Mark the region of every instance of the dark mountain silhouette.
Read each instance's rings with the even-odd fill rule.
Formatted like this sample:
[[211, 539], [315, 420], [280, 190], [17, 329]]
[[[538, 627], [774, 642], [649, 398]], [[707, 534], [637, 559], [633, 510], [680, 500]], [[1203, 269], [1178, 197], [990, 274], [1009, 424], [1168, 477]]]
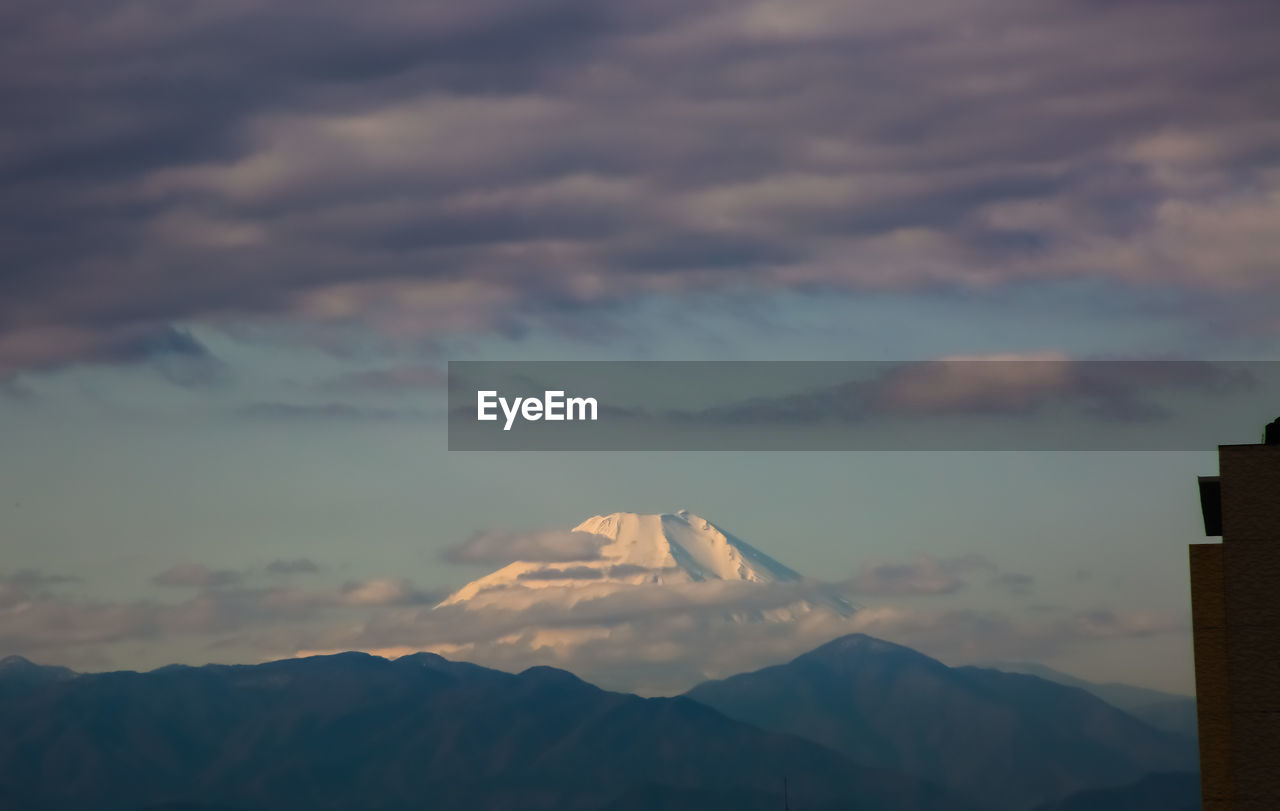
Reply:
[[980, 668], [952, 668], [915, 651], [860, 634], [836, 640], [785, 664], [700, 685], [686, 694], [730, 716], [769, 730], [796, 734], [840, 751], [857, 762], [935, 781], [995, 809], [1024, 809], [1086, 789], [1118, 785], [1137, 780], [1149, 772], [1196, 769], [1195, 745], [1186, 739], [1156, 730], [1083, 690], [1053, 683], [1037, 677]]
[[1133, 784], [1114, 788], [1083, 791], [1058, 802], [1041, 806], [1035, 811], [1201, 811], [1199, 776], [1194, 772], [1152, 774]]
[[13, 696], [37, 689], [51, 683], [68, 680], [77, 675], [72, 671], [63, 667], [38, 665], [20, 656], [7, 656], [0, 659], [0, 701], [6, 696]]
[[57, 679], [0, 701], [0, 806], [9, 811], [136, 811], [140, 809], [235, 809], [239, 811], [465, 809], [472, 811], [632, 808], [650, 791], [668, 798], [671, 808], [765, 808], [778, 797], [783, 776], [790, 779], [792, 797], [805, 797], [806, 808], [911, 809], [930, 811], [970, 808], [936, 788], [886, 772], [857, 766], [845, 757], [810, 741], [755, 729], [688, 698], [648, 699], [600, 690], [563, 671], [537, 667], [515, 676], [422, 653], [393, 661], [356, 653], [244, 666], [169, 667], [148, 673], [118, 672]]
[[1158, 729], [1192, 738], [1198, 738], [1198, 727], [1195, 698], [1121, 683], [1095, 683], [1069, 675], [1040, 664], [1027, 662], [994, 662], [985, 666], [998, 670], [1033, 675], [1064, 685], [1081, 688]]
[[137, 811], [250, 811], [247, 809], [236, 809], [225, 806], [214, 806], [191, 803], [179, 802], [163, 803], [152, 805], [137, 809]]
[[606, 811], [782, 811], [786, 808], [802, 808], [806, 811], [847, 811], [859, 808], [856, 798], [823, 803], [814, 801], [811, 797], [798, 798], [793, 796], [789, 805], [780, 789], [775, 792], [681, 790], [659, 785], [647, 785], [632, 789], [609, 806]]

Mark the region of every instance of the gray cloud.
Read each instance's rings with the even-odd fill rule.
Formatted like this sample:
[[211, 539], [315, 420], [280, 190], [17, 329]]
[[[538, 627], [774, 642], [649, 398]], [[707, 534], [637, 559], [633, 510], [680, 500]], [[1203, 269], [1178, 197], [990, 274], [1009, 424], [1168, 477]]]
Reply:
[[447, 381], [447, 374], [437, 367], [418, 365], [402, 365], [392, 367], [347, 373], [332, 378], [322, 383], [322, 388], [345, 392], [395, 392], [436, 389], [444, 387]]
[[900, 364], [867, 364], [874, 372], [870, 377], [796, 394], [757, 398], [694, 412], [676, 412], [673, 418], [707, 422], [808, 424], [828, 421], [859, 422], [888, 417], [934, 417], [950, 415], [1017, 417], [1045, 412], [1056, 407], [1073, 408], [1092, 418], [1117, 422], [1149, 421], [1172, 416], [1158, 398], [1171, 392], [1224, 394], [1253, 388], [1257, 379], [1246, 366], [1198, 361], [1142, 360], [1125, 361], [1073, 359], [1055, 353], [1051, 355], [1021, 355], [949, 358]]
[[257, 402], [238, 407], [233, 411], [237, 416], [248, 419], [277, 420], [351, 420], [380, 422], [423, 419], [425, 412], [418, 409], [394, 408], [333, 402], [317, 404], [309, 404], [278, 402]]
[[607, 542], [603, 537], [589, 533], [552, 530], [526, 532], [491, 530], [476, 533], [460, 543], [446, 549], [441, 556], [444, 560], [452, 563], [486, 565], [505, 565], [517, 560], [556, 563], [565, 563], [599, 559], [601, 547]]
[[[22, 369], [37, 370], [55, 367], [73, 361], [121, 366], [128, 365], [144, 366], [175, 385], [186, 387], [201, 387], [224, 382], [230, 373], [226, 364], [188, 331], [164, 324], [134, 325], [100, 331], [93, 325], [68, 325], [44, 327], [31, 335], [0, 329], [0, 379], [7, 379], [11, 391], [23, 392], [12, 373]], [[6, 365], [6, 353], [20, 354], [29, 357], [25, 363]], [[5, 280], [0, 273], [0, 284]]]
[[47, 572], [35, 569], [22, 569], [5, 574], [0, 574], [0, 583], [27, 588], [40, 588], [55, 585], [80, 582], [80, 578], [72, 576]]
[[[411, 582], [404, 578], [367, 578], [360, 580], [355, 580], [344, 583], [336, 601], [344, 605], [367, 606], [402, 605], [432, 605], [447, 596], [447, 590], [420, 590]], [[327, 598], [323, 593], [317, 596], [321, 604], [327, 603]]]
[[0, 575], [0, 610], [22, 605], [36, 599], [51, 598], [51, 587], [79, 582], [79, 578], [31, 569], [23, 569]]
[[163, 577], [168, 583], [201, 588], [198, 594], [177, 603], [150, 601], [115, 602], [57, 595], [0, 582], [0, 649], [23, 652], [69, 651], [132, 640], [154, 640], [172, 636], [197, 637], [276, 627], [287, 627], [329, 615], [391, 607], [433, 605], [444, 593], [421, 590], [403, 578], [369, 578], [349, 581], [336, 588], [316, 589], [284, 588], [249, 588], [235, 585], [225, 572], [211, 572], [203, 567], [176, 567]]
[[227, 366], [188, 331], [165, 326], [142, 336], [135, 340], [117, 347], [109, 360], [124, 364], [145, 361], [160, 375], [173, 384], [186, 387], [197, 387], [215, 384], [224, 381], [228, 374]]
[[585, 566], [541, 569], [522, 573], [516, 579], [522, 581], [547, 580], [598, 580], [604, 578], [604, 572], [599, 569]]
[[[424, 591], [405, 579], [374, 577], [320, 589], [223, 587], [203, 590], [182, 602], [113, 602], [26, 592], [13, 601], [0, 583], [0, 648], [42, 659], [90, 661], [115, 645], [183, 637], [258, 649], [267, 657], [312, 650], [366, 649], [392, 656], [420, 648], [497, 667], [519, 669], [540, 663], [566, 667], [610, 687], [656, 692], [678, 692], [698, 681], [782, 661], [844, 633], [864, 632], [907, 644], [951, 661], [1045, 658], [1098, 640], [1134, 639], [1186, 631], [1184, 621], [1103, 606], [1076, 612], [1053, 609], [1035, 612], [926, 609], [870, 604], [847, 618], [827, 611], [800, 612], [789, 622], [740, 622], [742, 616], [777, 610], [829, 594], [834, 587], [812, 581], [766, 584], [715, 581], [674, 586], [637, 586], [609, 592], [592, 592], [589, 581], [570, 589], [539, 588], [544, 598], [516, 609], [433, 608], [444, 593]], [[991, 564], [980, 557], [964, 557], [937, 564], [937, 569], [978, 573], [991, 571]]]
[[856, 599], [940, 595], [949, 595], [968, 588], [978, 579], [987, 586], [1019, 596], [1031, 595], [1036, 579], [1029, 574], [1004, 570], [985, 556], [970, 554], [949, 558], [922, 556], [910, 562], [887, 562], [869, 566], [841, 584], [840, 588]]
[[847, 582], [848, 590], [856, 597], [868, 596], [875, 597], [917, 595], [938, 595], [955, 593], [968, 585], [967, 574], [975, 572], [991, 572], [997, 568], [983, 556], [969, 555], [954, 558], [942, 559], [923, 557], [908, 563], [885, 563], [872, 566], [856, 575]]
[[1033, 576], [1025, 573], [1009, 572], [1002, 572], [993, 576], [989, 581], [990, 585], [1003, 589], [1015, 595], [1029, 595], [1033, 589], [1035, 581]]
[[651, 573], [654, 571], [646, 567], [632, 564], [617, 564], [609, 567], [608, 572], [611, 577], [621, 578], [641, 574]]
[[0, 13], [0, 97], [13, 133], [0, 144], [0, 214], [10, 231], [0, 254], [0, 376], [73, 362], [130, 359], [177, 324], [285, 323], [303, 328], [354, 324], [409, 346], [445, 334], [483, 330], [516, 336], [537, 323], [573, 331], [583, 312], [649, 293], [736, 289], [983, 290], [995, 285], [1090, 277], [1122, 290], [1182, 289], [1191, 311], [1239, 330], [1276, 330], [1275, 220], [1280, 183], [1273, 32], [1280, 13], [1268, 3], [1090, 3], [1062, 0], [1019, 6], [993, 0], [962, 0], [928, 12], [885, 2], [636, 3], [619, 0], [490, 0], [447, 8], [387, 0], [375, 9], [334, 3], [232, 1], [183, 15], [117, 0], [52, 5], [19, 0]]
[[233, 570], [215, 570], [201, 564], [177, 564], [152, 577], [152, 582], [157, 585], [179, 587], [213, 588], [234, 585], [242, 579], [241, 573]]
[[676, 693], [703, 679], [720, 677], [782, 661], [842, 634], [864, 632], [892, 640], [957, 663], [1004, 657], [1045, 658], [1102, 640], [1133, 639], [1186, 631], [1185, 623], [1167, 617], [1102, 608], [1076, 613], [1057, 610], [1036, 613], [974, 610], [926, 610], [893, 606], [870, 606], [846, 618], [827, 612], [806, 613], [789, 622], [737, 622], [733, 617], [745, 610], [778, 608], [812, 593], [810, 585], [739, 587], [744, 584], [700, 583], [681, 589], [637, 587], [624, 593], [562, 604], [539, 602], [521, 611], [475, 610], [453, 607], [375, 614], [359, 625], [327, 628], [273, 639], [273, 644], [298, 646], [305, 650], [365, 649], [391, 656], [420, 649], [437, 651], [451, 657], [514, 670], [541, 663], [567, 668], [607, 687], [653, 693]]
[[267, 564], [265, 569], [268, 574], [277, 575], [310, 574], [318, 573], [320, 569], [316, 563], [307, 558], [297, 558], [295, 559], [276, 559]]

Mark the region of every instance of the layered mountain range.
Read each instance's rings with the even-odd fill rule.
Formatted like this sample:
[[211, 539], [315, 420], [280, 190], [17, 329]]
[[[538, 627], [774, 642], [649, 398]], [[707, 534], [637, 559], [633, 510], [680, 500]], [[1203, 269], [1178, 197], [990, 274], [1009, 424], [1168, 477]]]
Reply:
[[147, 673], [124, 672], [83, 675], [69, 680], [49, 671], [43, 685], [26, 678], [22, 692], [0, 692], [0, 804], [9, 811], [79, 811], [146, 808], [181, 802], [248, 811], [482, 809], [625, 809], [658, 796], [664, 808], [773, 808], [780, 804], [784, 779], [808, 807], [836, 809], [855, 796], [863, 808], [932, 811], [973, 808], [939, 787], [884, 770], [863, 768], [819, 744], [754, 728], [687, 698], [649, 699], [601, 690], [564, 671], [538, 667], [514, 675], [422, 653], [390, 661], [358, 652], [243, 666], [168, 667]]
[[138, 811], [142, 809], [258, 811], [439, 809], [628, 811], [804, 808], [921, 811], [1021, 811], [1049, 802], [1077, 808], [1071, 794], [1102, 790], [1098, 797], [1157, 797], [1162, 811], [1194, 804], [1194, 742], [1154, 729], [1084, 691], [1026, 675], [947, 666], [898, 645], [854, 634], [785, 664], [698, 687], [684, 697], [648, 699], [601, 690], [564, 671], [538, 667], [514, 675], [425, 653], [390, 660], [357, 653], [279, 661], [255, 666], [172, 666], [153, 671], [75, 675], [11, 658], [0, 670], [0, 807], [14, 811]]

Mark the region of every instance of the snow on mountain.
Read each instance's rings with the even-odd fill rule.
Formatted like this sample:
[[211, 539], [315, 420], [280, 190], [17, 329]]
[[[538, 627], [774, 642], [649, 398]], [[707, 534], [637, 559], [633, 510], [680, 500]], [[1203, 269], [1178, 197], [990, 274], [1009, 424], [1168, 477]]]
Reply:
[[[676, 513], [658, 514], [617, 513], [593, 516], [580, 524], [572, 531], [598, 536], [600, 544], [598, 556], [578, 561], [554, 563], [535, 561], [516, 561], [459, 589], [439, 605], [481, 608], [524, 608], [555, 596], [562, 600], [568, 595], [575, 601], [617, 593], [629, 587], [652, 586], [682, 587], [692, 584], [723, 582], [749, 584], [801, 584], [801, 575], [753, 546], [700, 517], [682, 509]], [[821, 607], [848, 616], [853, 607], [841, 598], [820, 596], [801, 600], [780, 610], [741, 613], [735, 618], [785, 620]]]

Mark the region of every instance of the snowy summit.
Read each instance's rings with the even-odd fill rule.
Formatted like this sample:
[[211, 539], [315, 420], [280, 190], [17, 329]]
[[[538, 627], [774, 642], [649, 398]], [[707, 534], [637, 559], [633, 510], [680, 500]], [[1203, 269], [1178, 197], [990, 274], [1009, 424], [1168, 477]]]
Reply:
[[[757, 584], [800, 583], [801, 575], [748, 543], [695, 514], [684, 510], [661, 514], [615, 513], [588, 518], [572, 530], [598, 538], [598, 554], [571, 562], [515, 561], [464, 586], [439, 605], [515, 609], [541, 602], [539, 593], [549, 590], [562, 597], [567, 589], [578, 598], [598, 597], [636, 586], [672, 586], [723, 581]], [[821, 601], [844, 615], [851, 607], [842, 600]], [[815, 606], [796, 606], [806, 612]]]

